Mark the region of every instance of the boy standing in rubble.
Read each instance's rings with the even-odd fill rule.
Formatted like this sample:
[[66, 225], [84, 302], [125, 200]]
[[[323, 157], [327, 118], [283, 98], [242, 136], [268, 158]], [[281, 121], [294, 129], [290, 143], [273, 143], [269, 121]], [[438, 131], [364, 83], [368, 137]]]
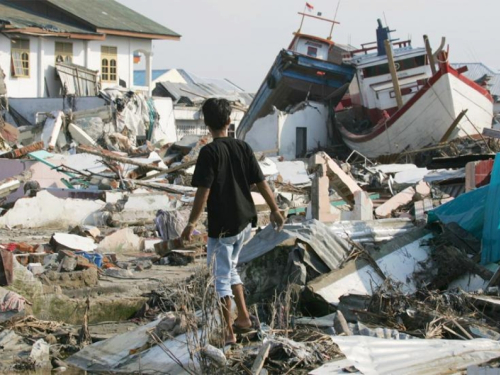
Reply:
[[[255, 183], [271, 210], [270, 221], [277, 231], [282, 229], [284, 220], [279, 211], [272, 192], [267, 183], [250, 146], [243, 141], [228, 137], [228, 128], [230, 123], [231, 107], [227, 100], [211, 98], [204, 103], [202, 110], [205, 122], [213, 138], [213, 142], [203, 147], [200, 151], [191, 185], [198, 188], [196, 194], [188, 224], [181, 235], [184, 240], [190, 240], [196, 223], [207, 203], [208, 224], [207, 263], [213, 270], [216, 291], [223, 304], [223, 314], [227, 329], [226, 334], [226, 345], [236, 343], [235, 333], [243, 333], [254, 329], [256, 324], [249, 314], [245, 303], [243, 285], [236, 269], [239, 255], [244, 243], [249, 239], [251, 232], [251, 223], [257, 216], [249, 187]], [[231, 325], [231, 297], [234, 297], [238, 312], [236, 320]]]

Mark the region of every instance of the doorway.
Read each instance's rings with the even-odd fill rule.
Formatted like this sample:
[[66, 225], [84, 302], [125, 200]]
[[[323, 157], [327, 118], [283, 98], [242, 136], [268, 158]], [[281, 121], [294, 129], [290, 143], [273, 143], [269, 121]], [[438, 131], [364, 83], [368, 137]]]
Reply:
[[305, 127], [297, 127], [296, 130], [296, 158], [301, 158], [305, 157], [307, 150], [307, 128]]

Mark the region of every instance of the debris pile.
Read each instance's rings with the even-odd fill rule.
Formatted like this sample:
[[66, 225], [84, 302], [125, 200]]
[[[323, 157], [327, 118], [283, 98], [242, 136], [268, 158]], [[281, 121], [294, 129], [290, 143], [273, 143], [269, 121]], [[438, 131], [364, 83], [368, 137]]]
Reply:
[[[34, 113], [35, 125], [9, 112], [1, 126], [0, 183], [0, 322], [1, 372], [76, 367], [86, 371], [127, 372], [209, 373], [216, 371], [263, 373], [429, 373], [458, 372], [484, 364], [497, 368], [500, 355], [498, 313], [500, 273], [498, 194], [500, 163], [495, 163], [500, 144], [495, 134], [457, 139], [424, 149], [372, 160], [355, 151], [350, 154], [319, 148], [303, 159], [286, 158], [279, 150], [256, 151], [256, 156], [288, 224], [278, 233], [269, 225], [269, 208], [255, 188], [252, 195], [258, 216], [252, 238], [242, 250], [238, 263], [252, 313], [260, 323], [259, 329], [239, 337], [238, 345], [224, 348], [219, 306], [206, 265], [205, 246], [207, 239], [206, 214], [198, 223], [191, 243], [179, 240], [188, 219], [196, 190], [190, 184], [200, 149], [213, 140], [207, 135], [187, 135], [179, 140], [165, 138], [170, 123], [160, 116], [154, 99], [126, 90], [110, 89], [100, 93], [100, 105], [80, 110], [69, 109]], [[378, 355], [384, 349], [394, 353], [389, 358]]]

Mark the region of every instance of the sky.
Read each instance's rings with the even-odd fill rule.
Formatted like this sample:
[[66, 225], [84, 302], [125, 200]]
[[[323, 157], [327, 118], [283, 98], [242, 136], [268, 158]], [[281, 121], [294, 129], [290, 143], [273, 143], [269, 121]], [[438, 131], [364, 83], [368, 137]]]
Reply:
[[[226, 78], [249, 92], [256, 92], [280, 50], [287, 47], [299, 26], [300, 16], [296, 13], [304, 10], [305, 0], [117, 0], [123, 4], [182, 35], [181, 41], [154, 41], [153, 69], [182, 68], [201, 77], [214, 78]], [[427, 34], [435, 50], [444, 35], [449, 46], [451, 62], [482, 62], [495, 71], [500, 70], [500, 29], [497, 25], [500, 12], [500, 0], [339, 0], [312, 0], [308, 0], [314, 7], [313, 13], [322, 12], [323, 17], [334, 18], [338, 5], [337, 20], [341, 23], [334, 28], [333, 41], [358, 47], [363, 43], [374, 41], [378, 17], [395, 32], [391, 36], [401, 40], [412, 39], [412, 45], [416, 47], [423, 46], [423, 35]], [[302, 32], [324, 37], [328, 36], [330, 24], [306, 18]]]

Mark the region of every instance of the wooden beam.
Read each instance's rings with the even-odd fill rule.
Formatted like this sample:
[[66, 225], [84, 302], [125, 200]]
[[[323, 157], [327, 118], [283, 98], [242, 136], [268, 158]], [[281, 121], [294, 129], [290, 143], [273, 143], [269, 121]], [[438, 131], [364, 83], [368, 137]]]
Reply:
[[90, 40], [105, 40], [105, 35], [101, 34], [91, 34], [71, 32], [52, 32], [39, 28], [34, 27], [20, 28], [13, 28], [9, 27], [2, 30], [2, 32], [10, 34], [17, 34], [15, 33], [30, 35], [34, 34], [36, 35], [50, 37], [60, 37], [73, 39]]
[[264, 343], [259, 350], [259, 351], [251, 369], [251, 374], [254, 375], [259, 375], [268, 356], [270, 351], [271, 343], [269, 340], [268, 342]]
[[318, 19], [324, 21], [333, 23], [334, 24], [339, 24], [341, 23], [334, 20], [332, 20], [325, 18], [308, 14], [302, 12], [298, 12], [298, 14], [303, 16]]
[[180, 41], [181, 36], [171, 36], [159, 34], [143, 33], [121, 30], [106, 29], [102, 28], [99, 28], [95, 31], [109, 35], [113, 35], [133, 37], [138, 38], [150, 39], [167, 40]]
[[426, 51], [429, 60], [430, 68], [431, 66], [432, 75], [435, 75], [437, 72], [435, 64], [434, 56], [432, 52], [432, 49], [430, 45], [430, 42], [427, 35], [423, 35]]
[[403, 103], [399, 82], [395, 65], [391, 41], [385, 39], [384, 43], [386, 52], [388, 59], [389, 70], [390, 70], [394, 90], [398, 107], [398, 109], [402, 109]]
[[465, 115], [467, 113], [468, 109], [466, 109], [462, 111], [452, 123], [446, 132], [443, 136], [440, 141], [440, 143], [446, 142], [450, 136], [452, 132], [453, 132], [460, 122]]

